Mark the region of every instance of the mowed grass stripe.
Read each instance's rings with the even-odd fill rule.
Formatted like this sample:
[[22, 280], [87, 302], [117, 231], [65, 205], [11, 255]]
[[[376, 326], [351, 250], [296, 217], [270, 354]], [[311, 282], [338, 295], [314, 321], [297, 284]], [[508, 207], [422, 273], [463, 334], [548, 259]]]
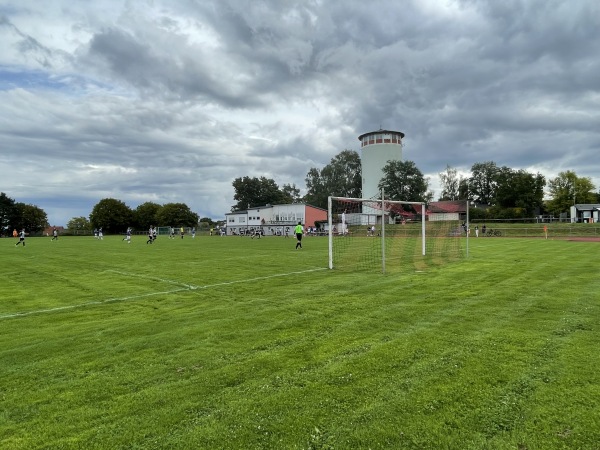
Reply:
[[136, 300], [157, 296], [163, 296], [189, 290], [206, 289], [225, 286], [229, 286], [235, 284], [244, 284], [281, 277], [287, 277], [295, 275], [325, 270], [325, 268], [320, 268], [273, 275], [242, 280], [224, 282], [203, 286], [187, 285], [169, 280], [160, 279], [152, 277], [141, 276], [133, 274], [126, 274], [121, 272], [113, 271], [112, 272], [135, 278], [147, 280], [159, 281], [163, 283], [175, 284], [184, 287], [167, 291], [161, 291], [116, 298], [113, 297], [103, 300], [77, 304], [46, 309], [0, 315], [0, 319], [6, 319], [26, 316], [28, 315], [58, 312], [76, 308], [93, 306], [117, 302], [122, 302]]
[[[326, 266], [326, 255], [320, 268], [302, 263], [297, 266], [281, 266], [276, 252], [294, 250], [292, 239], [270, 240], [252, 240], [248, 238], [204, 238], [171, 240], [162, 236], [153, 244], [145, 244], [145, 238], [134, 239], [133, 244], [128, 245], [119, 237], [112, 236], [100, 241], [90, 237], [63, 238], [57, 243], [44, 238], [29, 239], [26, 249], [16, 248], [14, 253], [8, 253], [14, 261], [7, 260], [7, 283], [1, 291], [5, 300], [0, 306], [0, 316], [7, 316], [35, 311], [45, 311], [70, 306], [100, 304], [113, 301], [150, 297], [174, 291], [167, 286], [174, 285], [188, 288], [207, 287], [248, 282], [266, 277], [283, 276], [304, 271], [320, 270]], [[251, 253], [243, 246], [249, 244]]]

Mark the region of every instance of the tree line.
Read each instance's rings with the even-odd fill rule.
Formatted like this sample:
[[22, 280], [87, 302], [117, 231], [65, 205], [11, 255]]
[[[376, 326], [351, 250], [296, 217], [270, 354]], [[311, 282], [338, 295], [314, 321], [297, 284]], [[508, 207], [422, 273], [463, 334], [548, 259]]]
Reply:
[[[562, 172], [556, 177], [547, 181], [544, 175], [504, 166], [500, 167], [493, 161], [473, 163], [468, 176], [460, 175], [457, 169], [448, 165], [445, 170], [438, 174], [442, 191], [437, 200], [464, 200], [475, 206], [481, 206], [474, 213], [474, 218], [519, 218], [545, 214], [557, 217], [569, 211], [570, 206], [576, 203], [600, 203], [600, 194], [589, 177], [580, 177], [573, 171]], [[270, 204], [303, 202], [326, 210], [328, 196], [352, 197], [357, 198], [362, 197], [362, 168], [359, 155], [356, 151], [344, 150], [332, 158], [329, 164], [322, 168], [311, 168], [306, 175], [306, 194], [301, 197], [295, 185], [285, 185], [281, 190], [273, 179], [244, 177], [235, 179], [233, 183], [237, 203], [230, 208], [232, 212]], [[430, 189], [429, 182], [413, 161], [390, 160], [382, 169], [382, 177], [378, 184], [379, 189], [383, 189], [387, 199], [421, 202], [432, 202], [435, 196]]]
[[108, 198], [99, 201], [93, 208], [89, 216], [89, 220], [85, 217], [75, 217], [68, 222], [67, 228], [74, 231], [81, 230], [87, 231], [93, 229], [102, 228], [103, 232], [110, 234], [123, 232], [129, 227], [139, 230], [147, 230], [152, 226], [197, 227], [205, 220], [212, 225], [212, 220], [207, 218], [199, 219], [199, 215], [195, 213], [184, 203], [169, 203], [161, 205], [153, 202], [146, 202], [133, 209], [120, 200]]
[[[71, 218], [66, 227], [73, 232], [88, 232], [96, 228], [102, 228], [104, 233], [110, 234], [124, 232], [129, 227], [140, 230], [147, 230], [151, 226], [198, 227], [210, 227], [216, 224], [209, 218], [201, 218], [184, 203], [169, 203], [161, 205], [153, 202], [146, 202], [133, 209], [120, 200], [110, 198], [106, 198], [99, 201], [93, 208], [88, 218], [83, 216]], [[46, 212], [37, 206], [17, 202], [4, 193], [0, 193], [0, 230], [2, 235], [11, 235], [14, 228], [18, 230], [25, 229], [28, 233], [37, 234], [49, 226]]]
[[[517, 218], [545, 214], [557, 217], [568, 212], [570, 207], [576, 203], [600, 203], [600, 194], [589, 177], [580, 177], [573, 171], [560, 172], [558, 176], [547, 181], [543, 175], [505, 166], [500, 167], [493, 161], [473, 163], [467, 176], [459, 174], [458, 170], [448, 165], [445, 170], [438, 174], [442, 190], [438, 200], [468, 200], [472, 205], [484, 208], [471, 208], [472, 218]], [[352, 150], [345, 150], [334, 156], [324, 168], [311, 168], [305, 177], [306, 193], [302, 197], [296, 184], [285, 184], [280, 188], [274, 180], [264, 177], [238, 177], [233, 182], [235, 204], [230, 207], [232, 212], [273, 204], [304, 203], [326, 209], [328, 196], [350, 197], [357, 198], [362, 197], [362, 168], [359, 154]], [[157, 226], [194, 227], [206, 223], [207, 227], [215, 224], [210, 218], [201, 218], [184, 203], [169, 203], [162, 205], [152, 202], [146, 202], [133, 209], [120, 200], [108, 198], [99, 200], [88, 217], [73, 217], [66, 226], [71, 230], [89, 230], [102, 227], [105, 233], [121, 233], [129, 227], [140, 230], [148, 229], [152, 225]], [[379, 188], [384, 189], [387, 199], [421, 202], [431, 202], [435, 198], [430, 189], [429, 182], [413, 161], [390, 160], [383, 168]], [[30, 232], [38, 232], [49, 226], [45, 211], [37, 206], [17, 202], [0, 192], [0, 231], [4, 234], [24, 228]]]
[[34, 205], [18, 202], [7, 196], [4, 192], [0, 192], [0, 235], [10, 235], [14, 229], [18, 230], [25, 229], [29, 232], [39, 232], [48, 226], [47, 214], [40, 208]]
[[451, 200], [468, 199], [472, 204], [485, 206], [474, 217], [484, 214], [492, 218], [503, 219], [529, 217], [540, 214], [558, 217], [569, 212], [570, 207], [577, 203], [581, 204], [600, 203], [600, 192], [595, 192], [596, 188], [589, 177], [579, 177], [574, 171], [564, 171], [548, 181], [542, 174], [513, 169], [505, 166], [500, 167], [493, 161], [472, 164], [470, 176], [459, 176], [456, 169], [449, 166], [439, 174], [442, 187], [441, 200]]

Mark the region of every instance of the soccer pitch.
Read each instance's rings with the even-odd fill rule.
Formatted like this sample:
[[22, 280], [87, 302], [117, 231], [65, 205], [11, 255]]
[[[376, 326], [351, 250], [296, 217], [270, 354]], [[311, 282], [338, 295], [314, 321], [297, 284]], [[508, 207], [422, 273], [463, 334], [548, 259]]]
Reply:
[[600, 278], [597, 273], [600, 243], [520, 238], [470, 238], [469, 257], [419, 270], [410, 267], [384, 275], [376, 271], [328, 270], [327, 238], [305, 237], [302, 250], [295, 250], [294, 238], [207, 237], [173, 239], [162, 236], [151, 246], [143, 236], [134, 236], [130, 245], [115, 235], [100, 241], [92, 237], [28, 238], [24, 249], [11, 239], [0, 239], [2, 282], [0, 290], [0, 448], [5, 449], [473, 449], [600, 449], [600, 332]]

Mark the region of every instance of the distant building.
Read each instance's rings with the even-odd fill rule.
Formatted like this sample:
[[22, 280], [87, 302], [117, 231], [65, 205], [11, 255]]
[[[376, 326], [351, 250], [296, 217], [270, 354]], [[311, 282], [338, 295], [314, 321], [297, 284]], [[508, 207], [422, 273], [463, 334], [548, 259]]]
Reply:
[[226, 235], [234, 235], [245, 234], [252, 231], [260, 231], [266, 235], [286, 234], [286, 227], [290, 237], [293, 233], [293, 229], [300, 221], [304, 227], [316, 227], [316, 222], [323, 221], [327, 221], [327, 210], [302, 203], [296, 204], [268, 205], [225, 214], [226, 228]]
[[456, 221], [460, 220], [462, 221], [466, 220], [467, 212], [467, 204], [466, 200], [461, 200], [457, 201], [446, 201], [430, 202], [428, 206], [428, 221]]
[[600, 208], [600, 204], [577, 204], [570, 207], [570, 216], [571, 222], [596, 223], [599, 221]]

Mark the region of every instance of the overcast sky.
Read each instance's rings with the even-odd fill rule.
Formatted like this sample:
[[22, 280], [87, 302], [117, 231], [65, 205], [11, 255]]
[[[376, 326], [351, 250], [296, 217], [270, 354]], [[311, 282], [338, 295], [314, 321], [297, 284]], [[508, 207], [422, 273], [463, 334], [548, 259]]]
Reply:
[[19, 202], [32, 203], [45, 210], [52, 225], [65, 225], [71, 217], [88, 216], [95, 204], [103, 198], [118, 198], [133, 208], [147, 201], [159, 203], [183, 202], [202, 217], [222, 219], [234, 203], [233, 179], [244, 176], [273, 178], [279, 186], [294, 184], [305, 193], [305, 176], [311, 167], [321, 168], [344, 149], [360, 151], [358, 135], [383, 128], [405, 132], [404, 159], [413, 161], [430, 180], [431, 189], [439, 196], [439, 173], [449, 165], [467, 173], [474, 163], [488, 161], [552, 178], [565, 169], [590, 178], [600, 188], [600, 2], [596, 0], [411, 0], [108, 0], [80, 1], [0, 0], [0, 191]]

